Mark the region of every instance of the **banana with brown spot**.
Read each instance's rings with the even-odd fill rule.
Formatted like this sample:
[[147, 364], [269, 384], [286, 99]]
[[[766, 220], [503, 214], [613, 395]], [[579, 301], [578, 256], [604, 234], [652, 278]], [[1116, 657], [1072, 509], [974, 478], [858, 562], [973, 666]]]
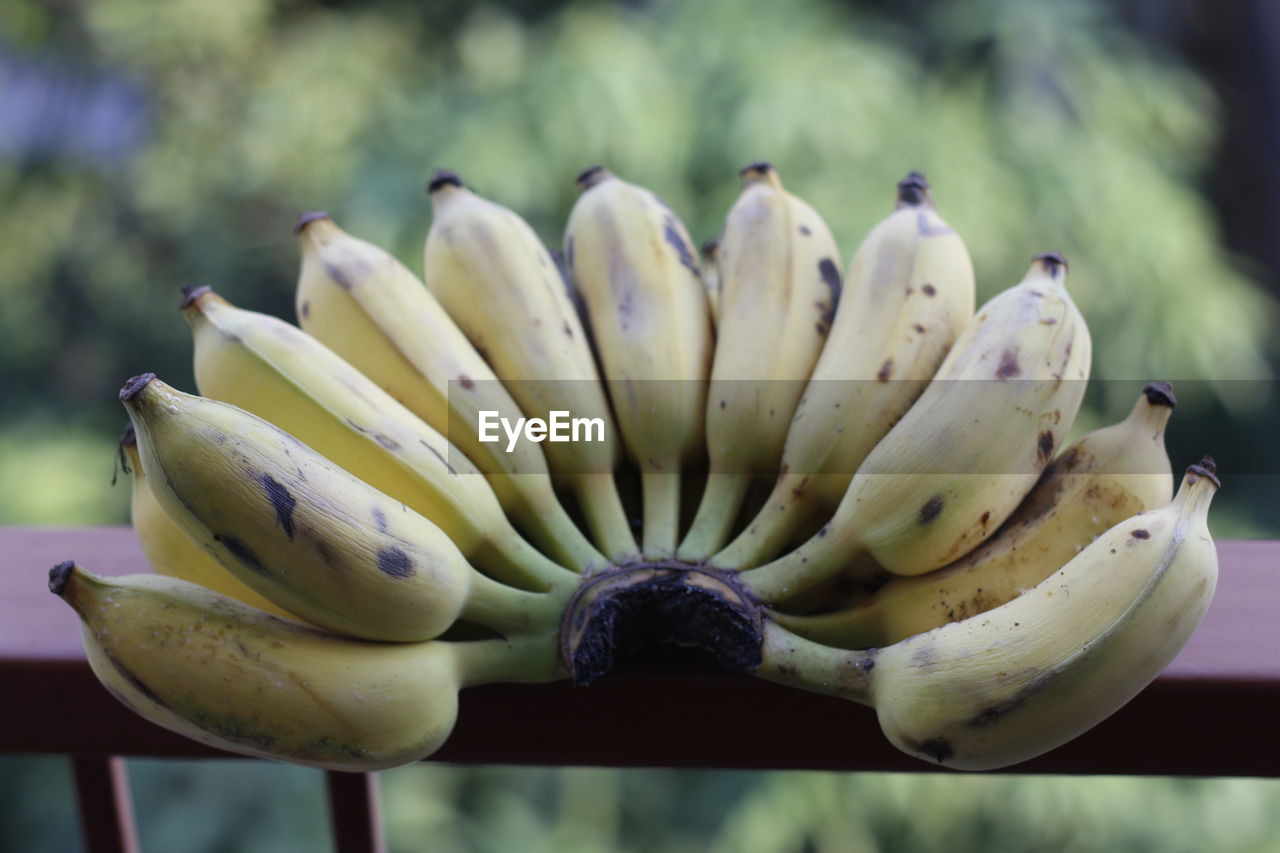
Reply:
[[504, 583], [542, 591], [556, 584], [576, 584], [576, 575], [556, 565], [523, 540], [507, 518], [486, 479], [447, 440], [326, 346], [296, 327], [272, 316], [237, 308], [206, 287], [189, 292], [182, 309], [193, 333], [195, 378], [201, 395], [238, 406], [274, 424], [380, 491], [414, 509], [443, 530], [472, 564]]
[[301, 327], [346, 360], [457, 447], [484, 473], [506, 513], [521, 525], [548, 555], [579, 572], [601, 568], [608, 562], [580, 531], [556, 497], [541, 445], [521, 441], [508, 454], [505, 444], [479, 441], [479, 411], [493, 411], [514, 422], [521, 414], [518, 406], [490, 368], [421, 280], [388, 252], [339, 228], [326, 213], [303, 213], [296, 228], [302, 257], [295, 304]]
[[1065, 287], [1066, 263], [1058, 254], [1038, 255], [1022, 282], [989, 300], [973, 317], [918, 400], [866, 457], [832, 519], [801, 547], [764, 566], [743, 572], [743, 581], [764, 601], [779, 603], [843, 570], [864, 550], [892, 574], [914, 575], [936, 570], [973, 550], [1007, 519], [1034, 485], [1074, 421], [1084, 394], [1091, 362], [1089, 332]]
[[156, 573], [194, 583], [261, 610], [286, 618], [297, 618], [246, 585], [199, 546], [163, 509], [152, 492], [139, 455], [134, 430], [130, 424], [121, 440], [121, 449], [129, 463], [125, 470], [132, 478], [131, 503], [131, 523], [147, 561]]
[[897, 183], [896, 210], [871, 230], [852, 258], [832, 330], [788, 429], [780, 475], [767, 502], [737, 539], [710, 560], [716, 567], [745, 569], [755, 566], [777, 554], [800, 527], [820, 523], [836, 509], [860, 463], [921, 394], [974, 312], [974, 272], [968, 252], [961, 237], [937, 215], [927, 181], [916, 171]]
[[435, 638], [460, 619], [486, 625], [505, 635], [536, 632], [557, 623], [564, 595], [527, 592], [500, 584], [472, 568], [446, 534], [424, 517], [347, 472], [272, 424], [233, 406], [176, 391], [149, 373], [130, 380], [120, 394], [136, 431], [139, 451], [156, 499], [171, 518], [236, 577], [274, 603], [316, 625], [351, 636], [375, 640], [412, 641]]
[[583, 300], [607, 388], [622, 436], [639, 470], [643, 494], [643, 555], [648, 559], [671, 558], [678, 535], [682, 468], [701, 453], [713, 334], [702, 276], [686, 229], [674, 213], [657, 195], [598, 166], [586, 170], [577, 178], [583, 192], [570, 214], [565, 233], [566, 255], [573, 283]]
[[435, 215], [424, 245], [423, 268], [427, 287], [492, 367], [527, 417], [549, 421], [551, 411], [567, 412], [571, 418], [598, 419], [603, 426], [601, 440], [548, 442], [543, 446], [553, 475], [573, 491], [596, 543], [614, 563], [634, 560], [640, 554], [614, 480], [614, 471], [621, 459], [619, 439], [587, 338], [555, 262], [532, 228], [514, 211], [472, 193], [455, 173], [438, 171], [428, 186]]
[[1008, 602], [1058, 570], [1105, 530], [1138, 513], [1167, 505], [1173, 492], [1173, 476], [1164, 443], [1165, 427], [1176, 403], [1169, 383], [1149, 384], [1126, 419], [1085, 435], [1066, 448], [1051, 464], [1017, 510], [989, 540], [961, 560], [921, 577], [893, 577], [864, 601], [851, 608], [813, 616], [774, 613], [773, 618], [785, 628], [822, 644], [854, 649], [885, 646], [945, 624], [969, 618]]
[[995, 769], [1020, 763], [1066, 743], [1114, 713], [1154, 680], [1182, 649], [1202, 619], [1212, 599], [1218, 575], [1217, 553], [1207, 526], [1207, 512], [1219, 484], [1210, 458], [1189, 468], [1173, 501], [1166, 507], [1138, 515], [1109, 529], [1059, 570], [1024, 594], [984, 614], [943, 626], [883, 648], [860, 651], [837, 650], [802, 638], [768, 622], [760, 676], [789, 685], [851, 699], [875, 707], [883, 732], [898, 749], [936, 765], [965, 770]]
[[117, 699], [149, 721], [204, 744], [235, 753], [335, 770], [368, 772], [419, 760], [439, 749], [454, 728], [460, 688], [495, 681], [549, 681], [562, 677], [554, 634], [472, 642], [378, 643], [354, 640], [278, 618], [189, 582], [152, 575], [101, 577], [66, 562], [50, 571], [50, 588], [78, 612], [87, 657], [96, 676]]
[[741, 170], [743, 190], [727, 216], [716, 254], [720, 295], [717, 316], [717, 336], [707, 403], [706, 432], [709, 467], [707, 484], [694, 520], [676, 555], [684, 561], [703, 561], [719, 550], [730, 534], [753, 480], [776, 477], [788, 427], [835, 316], [842, 287], [838, 247], [827, 225], [814, 209], [784, 188], [776, 169], [768, 163], [754, 163]]

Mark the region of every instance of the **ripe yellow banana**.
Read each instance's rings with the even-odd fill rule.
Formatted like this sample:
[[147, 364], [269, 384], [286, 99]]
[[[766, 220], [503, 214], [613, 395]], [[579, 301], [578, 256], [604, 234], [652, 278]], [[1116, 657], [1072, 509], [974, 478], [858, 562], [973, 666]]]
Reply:
[[182, 309], [193, 333], [195, 376], [201, 395], [243, 408], [280, 428], [378, 490], [419, 512], [446, 533], [469, 562], [505, 583], [541, 590], [574, 577], [529, 546], [509, 523], [485, 478], [441, 436], [335, 353], [299, 329], [272, 316], [239, 309], [205, 287], [189, 292]]
[[133, 427], [129, 426], [121, 440], [121, 447], [129, 462], [126, 472], [132, 476], [131, 517], [133, 528], [148, 562], [156, 573], [192, 582], [264, 611], [287, 618], [298, 619], [243, 583], [208, 554], [170, 518], [155, 498], [142, 466]]
[[993, 298], [972, 318], [922, 395], [865, 459], [832, 519], [803, 546], [765, 566], [743, 572], [743, 582], [761, 599], [776, 605], [848, 567], [859, 554], [866, 551], [891, 574], [914, 575], [933, 571], [973, 550], [1004, 522], [1035, 483], [1073, 423], [1084, 393], [1090, 365], [1090, 340], [1086, 324], [1065, 289], [1066, 263], [1058, 254], [1038, 255], [1023, 281]]
[[643, 493], [643, 554], [648, 559], [671, 558], [678, 533], [682, 466], [702, 450], [707, 386], [713, 340], [706, 293], [687, 231], [671, 209], [652, 192], [622, 180], [597, 165], [583, 172], [577, 180], [584, 191], [570, 214], [565, 235], [565, 254], [576, 290], [581, 294], [613, 408], [625, 443], [640, 471]]
[[720, 280], [717, 261], [719, 238], [714, 237], [706, 239], [701, 246], [703, 279], [707, 296], [710, 315], [713, 326], [718, 323], [720, 295]]
[[841, 696], [874, 706], [884, 733], [900, 750], [943, 766], [971, 770], [1000, 768], [1025, 761], [1067, 742], [1115, 712], [1153, 680], [1185, 645], [1210, 603], [1217, 580], [1217, 554], [1205, 521], [1218, 484], [1211, 459], [1189, 468], [1176, 497], [1167, 507], [1135, 516], [1109, 529], [1058, 571], [1022, 595], [986, 613], [928, 631], [887, 647], [858, 652], [834, 649], [803, 639], [775, 625], [767, 626], [761, 676], [798, 687]]
[[462, 687], [493, 681], [546, 681], [561, 677], [554, 635], [472, 642], [378, 643], [354, 640], [277, 618], [199, 586], [178, 579], [147, 575], [102, 578], [67, 562], [50, 570], [50, 588], [79, 613], [88, 660], [97, 677], [120, 701], [151, 722], [211, 746], [246, 755], [278, 759], [334, 770], [371, 772], [427, 757], [446, 741], [457, 717], [457, 693]]
[[799, 526], [819, 523], [836, 509], [860, 463], [920, 395], [974, 312], [974, 272], [964, 242], [936, 213], [925, 177], [913, 171], [897, 185], [896, 211], [870, 231], [852, 259], [834, 324], [787, 432], [779, 477], [764, 507], [736, 540], [710, 560], [716, 567], [744, 569], [756, 566], [778, 553]]
[[785, 190], [776, 170], [768, 163], [754, 163], [742, 170], [743, 191], [728, 214], [716, 253], [720, 297], [717, 315], [717, 337], [707, 402], [706, 431], [709, 465], [707, 485], [690, 530], [676, 553], [682, 560], [703, 561], [724, 545], [753, 479], [776, 476], [787, 428], [828, 333], [840, 298], [841, 280], [838, 249], [827, 225], [809, 205]]
[[478, 412], [492, 410], [513, 421], [520, 416], [519, 408], [490, 368], [423, 283], [391, 254], [340, 229], [327, 214], [315, 212], [302, 215], [297, 228], [302, 258], [295, 304], [300, 327], [344, 358], [462, 451], [487, 477], [504, 510], [553, 558], [578, 571], [602, 568], [606, 561], [575, 525], [556, 497], [540, 444], [521, 442], [508, 453], [504, 444], [479, 441]]
[[892, 578], [865, 601], [851, 608], [810, 617], [776, 613], [774, 619], [787, 629], [825, 645], [856, 648], [883, 647], [950, 622], [967, 619], [1010, 601], [1058, 570], [1106, 529], [1139, 513], [1167, 505], [1173, 492], [1173, 477], [1164, 444], [1164, 431], [1175, 402], [1169, 383], [1154, 383], [1146, 387], [1127, 419], [1084, 436], [1069, 446], [1053, 461], [1013, 515], [987, 542], [961, 559], [937, 571], [920, 576]]
[[189, 535], [245, 583], [275, 603], [314, 624], [352, 636], [376, 640], [410, 641], [436, 638], [461, 617], [504, 633], [524, 633], [555, 622], [559, 616], [558, 596], [526, 592], [497, 583], [473, 569], [446, 535], [428, 520], [345, 471], [278, 428], [236, 407], [179, 392], [147, 374], [131, 379], [119, 394], [133, 423], [144, 468], [150, 473], [153, 492], [161, 506]]
[[470, 192], [455, 173], [440, 171], [428, 185], [435, 215], [424, 245], [423, 265], [426, 284], [480, 353], [489, 362], [527, 417], [549, 420], [553, 411], [568, 412], [567, 417], [593, 419], [601, 425], [599, 440], [546, 443], [545, 449], [553, 474], [571, 486], [598, 545], [615, 562], [633, 561], [639, 553], [612, 474], [621, 458], [617, 434], [586, 336], [554, 260], [530, 226], [513, 211]]

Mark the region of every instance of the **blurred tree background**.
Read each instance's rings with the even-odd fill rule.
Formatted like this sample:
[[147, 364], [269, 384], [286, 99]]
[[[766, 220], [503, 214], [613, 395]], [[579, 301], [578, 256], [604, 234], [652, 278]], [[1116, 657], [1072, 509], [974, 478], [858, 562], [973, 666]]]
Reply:
[[[1093, 330], [1097, 380], [1173, 379], [1182, 402], [1169, 434], [1175, 469], [1211, 451], [1229, 484], [1214, 511], [1216, 536], [1280, 536], [1276, 402], [1270, 397], [1280, 273], [1280, 173], [1269, 160], [1280, 141], [1280, 65], [1273, 47], [1280, 16], [1266, 0], [1245, 0], [1220, 13], [1210, 2], [1056, 0], [840, 0], [649, 2], [306, 2], [302, 0], [101, 0], [91, 3], [0, 0], [0, 375], [5, 390], [0, 435], [0, 524], [124, 523], [128, 489], [110, 487], [115, 437], [124, 420], [114, 392], [126, 377], [147, 370], [192, 391], [188, 331], [176, 310], [179, 284], [211, 284], [239, 305], [291, 317], [297, 254], [290, 228], [299, 210], [325, 207], [345, 229], [392, 249], [415, 270], [430, 214], [422, 183], [433, 166], [453, 167], [481, 192], [523, 213], [549, 244], [558, 245], [579, 169], [596, 161], [666, 197], [698, 239], [713, 234], [737, 192], [736, 168], [764, 157], [829, 220], [847, 260], [867, 229], [890, 210], [894, 182], [913, 167], [930, 176], [940, 210], [971, 246], [982, 299], [1017, 281], [1033, 253], [1057, 248], [1072, 261], [1070, 287]], [[678, 773], [659, 771], [464, 769], [425, 765], [385, 773], [389, 828], [397, 849], [538, 849], [842, 850], [1027, 849], [1265, 850], [1280, 844], [1280, 786], [1264, 782], [801, 774]], [[144, 839], [153, 849], [238, 850], [232, 830], [255, 837], [254, 849], [309, 850], [323, 844], [318, 773], [259, 764], [134, 762]], [[0, 835], [28, 851], [73, 847], [66, 770], [59, 761], [0, 758]], [[1120, 416], [1132, 404], [1133, 384], [1095, 382], [1080, 429]]]

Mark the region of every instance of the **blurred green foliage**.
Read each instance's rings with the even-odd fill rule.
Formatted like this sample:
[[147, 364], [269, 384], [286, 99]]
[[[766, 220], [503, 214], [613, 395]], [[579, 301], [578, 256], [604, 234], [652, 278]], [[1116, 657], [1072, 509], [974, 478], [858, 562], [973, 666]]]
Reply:
[[[1270, 379], [1275, 308], [1239, 260], [1226, 256], [1200, 185], [1218, 127], [1217, 106], [1206, 85], [1170, 59], [1152, 56], [1089, 0], [968, 0], [935, 4], [913, 29], [833, 0], [600, 3], [308, 3], [301, 0], [102, 0], [84, 5], [0, 0], [0, 92], [52, 76], [72, 106], [52, 100], [35, 114], [41, 144], [0, 150], [0, 380], [7, 392], [0, 434], [0, 523], [70, 524], [124, 521], [128, 491], [107, 485], [121, 413], [113, 394], [126, 376], [147, 370], [192, 389], [187, 331], [175, 308], [181, 283], [211, 284], [242, 306], [290, 316], [297, 256], [289, 226], [300, 210], [326, 207], [346, 229], [391, 248], [416, 270], [430, 213], [421, 185], [433, 166], [457, 168], [479, 191], [523, 213], [551, 245], [558, 244], [579, 168], [597, 162], [664, 195], [699, 239], [713, 234], [737, 192], [736, 168], [764, 157], [829, 220], [847, 259], [866, 230], [889, 210], [894, 181], [913, 167], [930, 176], [941, 211], [971, 245], [983, 298], [1018, 280], [1032, 253], [1057, 248], [1072, 261], [1070, 287], [1093, 329], [1096, 377], [1206, 380], [1173, 422], [1176, 466], [1206, 449], [1250, 461], [1277, 415], [1258, 405], [1258, 385], [1224, 380]], [[1264, 782], [513, 769], [418, 766], [385, 773], [387, 816], [394, 849], [491, 850], [723, 849], [736, 851], [1081, 849], [1263, 851], [1280, 845], [1280, 786]], [[232, 828], [257, 838], [256, 849], [313, 850], [320, 842], [318, 774], [262, 763], [134, 763], [144, 840], [154, 849], [229, 850]], [[64, 850], [71, 841], [69, 780], [48, 759], [0, 759], [0, 839], [20, 838], [22, 850]], [[1218, 536], [1278, 533], [1263, 505], [1238, 499], [1214, 518]], [[116, 95], [118, 147], [86, 145], [103, 118], [82, 97], [103, 87]], [[1133, 400], [1100, 384], [1083, 424], [1120, 416]]]
[[[1033, 253], [1057, 248], [1073, 262], [1070, 287], [1094, 330], [1094, 377], [1212, 381], [1221, 410], [1180, 411], [1174, 432], [1221, 435], [1223, 418], [1248, 427], [1263, 423], [1255, 388], [1224, 380], [1270, 378], [1267, 332], [1275, 326], [1275, 306], [1220, 246], [1214, 216], [1198, 187], [1217, 127], [1215, 100], [1201, 81], [1173, 62], [1152, 57], [1087, 0], [974, 0], [938, 5], [916, 33], [828, 0], [652, 2], [635, 7], [586, 2], [523, 16], [498, 5], [449, 3], [426, 10], [396, 2], [318, 6], [292, 0], [230, 0], [219, 4], [115, 0], [73, 7], [0, 0], [6, 52], [31, 65], [73, 69], [72, 81], [113, 80], [138, 99], [136, 148], [95, 157], [50, 154], [0, 160], [0, 231], [15, 250], [0, 255], [0, 374], [14, 414], [50, 413], [106, 443], [120, 418], [111, 393], [130, 374], [149, 370], [190, 389], [187, 332], [173, 307], [180, 283], [210, 283], [238, 304], [289, 316], [297, 253], [288, 226], [301, 209], [326, 207], [346, 229], [391, 248], [416, 270], [430, 212], [421, 184], [433, 166], [455, 167], [480, 191], [524, 214], [550, 244], [558, 244], [579, 168], [597, 161], [667, 197], [699, 239], [714, 233], [737, 192], [736, 168], [764, 157], [830, 221], [847, 259], [866, 230], [889, 210], [893, 183], [911, 167], [930, 175], [940, 208], [973, 249], [982, 298], [1018, 280]], [[1118, 417], [1133, 401], [1099, 384], [1095, 413]], [[57, 136], [85, 132], [73, 111], [50, 109]], [[1232, 533], [1270, 522], [1237, 510]], [[48, 479], [37, 487], [75, 501], [66, 481]], [[104, 501], [102, 519], [122, 520], [124, 500]], [[1206, 438], [1190, 454], [1215, 448]]]

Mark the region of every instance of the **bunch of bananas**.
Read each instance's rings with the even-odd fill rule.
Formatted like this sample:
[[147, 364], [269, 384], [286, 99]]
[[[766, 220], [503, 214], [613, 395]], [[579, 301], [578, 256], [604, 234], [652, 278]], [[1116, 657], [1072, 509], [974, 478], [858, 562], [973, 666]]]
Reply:
[[[149, 373], [129, 380], [119, 395], [132, 421], [121, 446], [133, 478], [133, 524], [156, 574], [101, 578], [68, 561], [52, 569], [49, 586], [81, 615], [89, 662], [107, 689], [148, 720], [226, 750], [333, 769], [380, 769], [429, 756], [451, 733], [461, 687], [495, 681], [595, 680], [608, 672], [619, 652], [661, 642], [707, 649], [725, 668], [873, 705], [889, 740], [906, 752], [947, 768], [984, 769], [1017, 763], [1060, 745], [1114, 712], [1153, 679], [1186, 642], [1210, 603], [1218, 568], [1205, 517], [1219, 483], [1210, 458], [1189, 467], [1175, 496], [1163, 434], [1176, 400], [1167, 382], [1147, 385], [1126, 419], [1063, 446], [1084, 394], [1091, 361], [1089, 330], [1065, 288], [1067, 262], [1054, 252], [1035, 257], [1024, 279], [974, 311], [974, 272], [963, 241], [937, 213], [927, 180], [913, 172], [898, 184], [894, 210], [867, 235], [844, 273], [835, 240], [819, 213], [786, 189], [772, 165], [751, 163], [720, 235], [697, 252], [680, 218], [654, 194], [595, 166], [578, 176], [582, 192], [566, 226], [563, 255], [549, 250], [519, 215], [470, 191], [455, 173], [437, 172], [428, 187], [434, 210], [420, 279], [388, 253], [345, 232], [324, 212], [299, 218], [298, 325], [233, 306], [206, 287], [184, 293], [200, 397], [178, 391]], [[539, 441], [568, 413], [587, 427], [577, 441]], [[504, 424], [508, 437], [485, 436], [485, 420]]]

